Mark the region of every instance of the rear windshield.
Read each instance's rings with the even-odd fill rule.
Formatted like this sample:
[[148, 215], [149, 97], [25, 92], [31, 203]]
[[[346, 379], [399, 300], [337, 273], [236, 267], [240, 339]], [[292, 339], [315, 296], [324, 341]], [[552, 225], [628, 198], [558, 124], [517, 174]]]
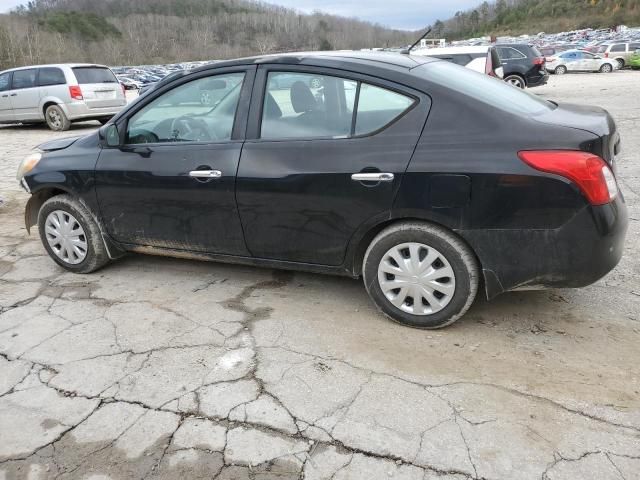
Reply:
[[448, 62], [434, 62], [420, 66], [422, 76], [428, 80], [443, 87], [450, 89], [507, 112], [517, 114], [538, 115], [553, 110], [556, 105], [525, 91], [514, 87], [500, 80]]
[[107, 68], [101, 67], [74, 67], [72, 69], [79, 84], [109, 83], [117, 83], [117, 80], [113, 73]]

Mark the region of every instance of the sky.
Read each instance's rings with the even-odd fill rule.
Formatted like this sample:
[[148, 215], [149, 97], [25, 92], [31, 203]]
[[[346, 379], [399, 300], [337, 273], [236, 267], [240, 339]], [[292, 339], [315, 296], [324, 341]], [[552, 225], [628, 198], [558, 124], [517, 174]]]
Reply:
[[[466, 10], [479, 4], [481, 0], [360, 0], [266, 0], [270, 3], [286, 6], [307, 13], [319, 10], [328, 13], [351, 17], [382, 24], [389, 27], [410, 30], [420, 29], [432, 23], [437, 19], [446, 19], [453, 16], [457, 10]], [[0, 0], [0, 13], [6, 12], [27, 0]]]

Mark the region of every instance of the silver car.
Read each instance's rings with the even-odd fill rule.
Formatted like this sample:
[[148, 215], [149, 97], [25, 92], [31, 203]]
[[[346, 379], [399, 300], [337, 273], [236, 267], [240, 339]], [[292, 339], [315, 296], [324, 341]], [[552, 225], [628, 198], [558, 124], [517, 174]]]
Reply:
[[23, 67], [0, 72], [0, 123], [34, 123], [45, 122], [54, 131], [68, 130], [72, 121], [96, 119], [104, 124], [126, 105], [125, 91], [111, 70], [107, 66], [88, 64], [58, 64]]
[[635, 50], [640, 48], [640, 42], [636, 41], [632, 42], [614, 42], [601, 45], [597, 51], [597, 54], [617, 62], [619, 68], [621, 69], [627, 66]]
[[552, 73], [560, 75], [569, 72], [594, 72], [609, 73], [618, 68], [618, 63], [614, 60], [602, 58], [598, 55], [589, 52], [578, 50], [569, 50], [558, 55], [547, 58], [546, 69]]

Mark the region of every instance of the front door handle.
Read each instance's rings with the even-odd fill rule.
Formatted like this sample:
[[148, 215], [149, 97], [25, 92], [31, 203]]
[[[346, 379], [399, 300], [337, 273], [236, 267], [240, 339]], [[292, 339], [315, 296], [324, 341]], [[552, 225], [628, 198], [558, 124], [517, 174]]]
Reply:
[[14, 93], [10, 94], [11, 97], [13, 97], [17, 96], [17, 93]]
[[194, 178], [209, 179], [213, 179], [222, 177], [222, 172], [218, 170], [194, 170], [189, 172], [189, 176]]
[[380, 182], [388, 182], [393, 181], [394, 177], [394, 173], [370, 172], [366, 172], [362, 173], [355, 173], [350, 176], [353, 181], [357, 181]]

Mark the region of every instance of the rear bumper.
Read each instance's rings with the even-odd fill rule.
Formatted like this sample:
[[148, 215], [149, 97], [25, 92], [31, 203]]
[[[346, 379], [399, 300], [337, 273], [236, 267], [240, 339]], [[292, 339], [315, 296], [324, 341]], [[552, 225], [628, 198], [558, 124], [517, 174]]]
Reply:
[[118, 106], [99, 108], [89, 108], [85, 102], [77, 102], [62, 104], [60, 105], [69, 119], [71, 120], [86, 119], [100, 118], [102, 117], [113, 116], [120, 112], [126, 105], [126, 100], [122, 98], [122, 104]]
[[590, 285], [606, 275], [616, 266], [622, 256], [628, 223], [627, 207], [620, 192], [616, 199], [609, 204], [601, 206], [589, 206], [582, 209], [568, 222], [558, 229], [548, 230], [515, 229], [511, 230], [470, 230], [458, 232], [467, 240], [478, 256], [483, 268], [488, 299], [509, 290], [547, 288], [572, 288]]
[[538, 75], [533, 76], [529, 76], [526, 80], [527, 80], [527, 86], [530, 88], [540, 86], [547, 84], [549, 79], [549, 75], [548, 71], [544, 70], [544, 72], [542, 72]]

